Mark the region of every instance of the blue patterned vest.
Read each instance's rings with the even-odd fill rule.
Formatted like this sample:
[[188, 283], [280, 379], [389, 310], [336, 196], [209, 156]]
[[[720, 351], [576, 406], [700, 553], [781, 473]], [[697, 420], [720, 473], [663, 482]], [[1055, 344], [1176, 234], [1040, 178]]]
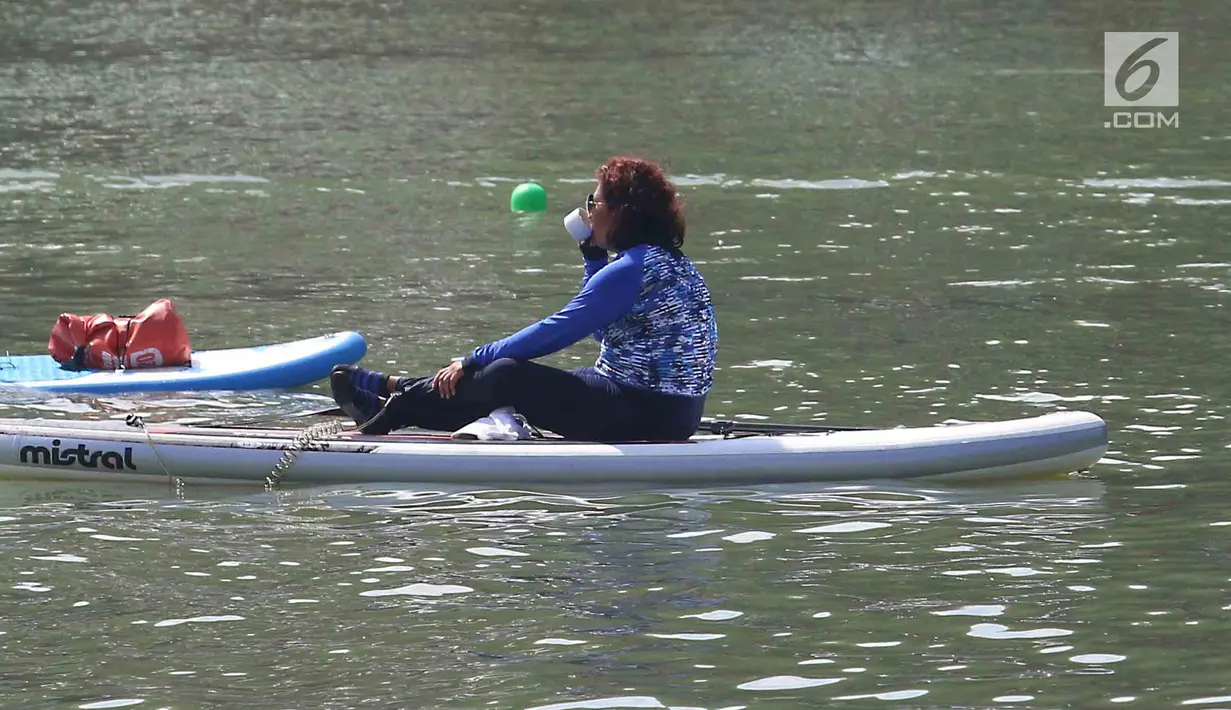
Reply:
[[702, 277], [687, 257], [677, 258], [661, 247], [640, 245], [625, 255], [636, 258], [640, 252], [643, 276], [638, 298], [631, 310], [602, 331], [600, 354], [595, 366], [597, 371], [619, 383], [674, 395], [699, 396], [707, 394], [712, 385], [718, 340], [717, 325], [709, 291]]

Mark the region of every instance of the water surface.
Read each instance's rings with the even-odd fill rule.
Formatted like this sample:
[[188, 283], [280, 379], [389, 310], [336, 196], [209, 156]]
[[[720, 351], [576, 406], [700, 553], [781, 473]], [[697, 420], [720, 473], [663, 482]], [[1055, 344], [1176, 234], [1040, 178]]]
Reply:
[[[711, 285], [719, 314], [722, 352], [708, 416], [883, 426], [1020, 417], [1064, 408], [1097, 411], [1111, 426], [1111, 451], [1091, 475], [978, 487], [886, 484], [645, 490], [612, 485], [568, 490], [290, 487], [284, 491], [6, 481], [0, 488], [0, 707], [865, 708], [1231, 707], [1225, 672], [1227, 513], [1223, 307], [1230, 287], [1228, 136], [1223, 120], [1227, 9], [1219, 3], [695, 3], [658, 4], [283, 2], [60, 1], [0, 6], [0, 348], [40, 353], [59, 313], [134, 312], [162, 295], [174, 299], [198, 348], [230, 347], [353, 328], [369, 337], [369, 365], [418, 374], [545, 315], [575, 292], [581, 266], [558, 220], [588, 193], [594, 167], [613, 152], [635, 152], [664, 160], [687, 200], [688, 250]], [[1102, 32], [1129, 29], [1181, 32], [1181, 128], [1121, 132], [1102, 128]], [[0, 415], [236, 422], [319, 407], [328, 393], [318, 385], [293, 392], [51, 397], [12, 389], [0, 396]], [[507, 213], [511, 187], [530, 178], [547, 186], [551, 212], [540, 219]], [[571, 366], [596, 356], [584, 342], [548, 361]]]

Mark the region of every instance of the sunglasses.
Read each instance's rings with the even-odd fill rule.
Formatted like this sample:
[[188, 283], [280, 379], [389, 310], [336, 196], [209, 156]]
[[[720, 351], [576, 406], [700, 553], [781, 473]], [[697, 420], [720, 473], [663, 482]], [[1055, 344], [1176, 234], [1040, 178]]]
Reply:
[[600, 201], [596, 201], [593, 193], [589, 193], [586, 198], [585, 207], [587, 213], [592, 213], [597, 205], [604, 204], [604, 202]]

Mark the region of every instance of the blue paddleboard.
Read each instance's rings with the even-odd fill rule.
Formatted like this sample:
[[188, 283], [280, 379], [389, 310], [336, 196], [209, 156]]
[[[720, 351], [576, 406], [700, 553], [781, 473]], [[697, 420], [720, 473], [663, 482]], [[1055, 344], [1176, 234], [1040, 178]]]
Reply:
[[366, 341], [360, 333], [348, 331], [295, 341], [235, 349], [193, 351], [191, 365], [142, 369], [69, 371], [48, 355], [0, 355], [0, 385], [9, 384], [51, 392], [73, 392], [107, 394], [128, 392], [282, 389], [305, 385], [327, 377], [335, 364], [355, 364], [366, 355]]

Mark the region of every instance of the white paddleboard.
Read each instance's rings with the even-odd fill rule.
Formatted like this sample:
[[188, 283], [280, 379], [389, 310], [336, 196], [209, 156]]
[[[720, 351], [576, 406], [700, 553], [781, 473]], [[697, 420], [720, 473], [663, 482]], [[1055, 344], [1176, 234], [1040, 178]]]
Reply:
[[893, 479], [988, 479], [1070, 473], [1093, 467], [1108, 449], [1106, 423], [1090, 412], [1066, 411], [1004, 421], [908, 428], [727, 437], [701, 434], [685, 442], [600, 444], [548, 439], [512, 442], [473, 442], [422, 432], [372, 436], [342, 430], [339, 418], [327, 423], [335, 432], [304, 441], [302, 429], [168, 425], [131, 426], [122, 421], [0, 420], [0, 475], [31, 478], [154, 481], [172, 479], [259, 484], [279, 468], [286, 484], [388, 482], [486, 484], [491, 485], [613, 483], [709, 485]]

